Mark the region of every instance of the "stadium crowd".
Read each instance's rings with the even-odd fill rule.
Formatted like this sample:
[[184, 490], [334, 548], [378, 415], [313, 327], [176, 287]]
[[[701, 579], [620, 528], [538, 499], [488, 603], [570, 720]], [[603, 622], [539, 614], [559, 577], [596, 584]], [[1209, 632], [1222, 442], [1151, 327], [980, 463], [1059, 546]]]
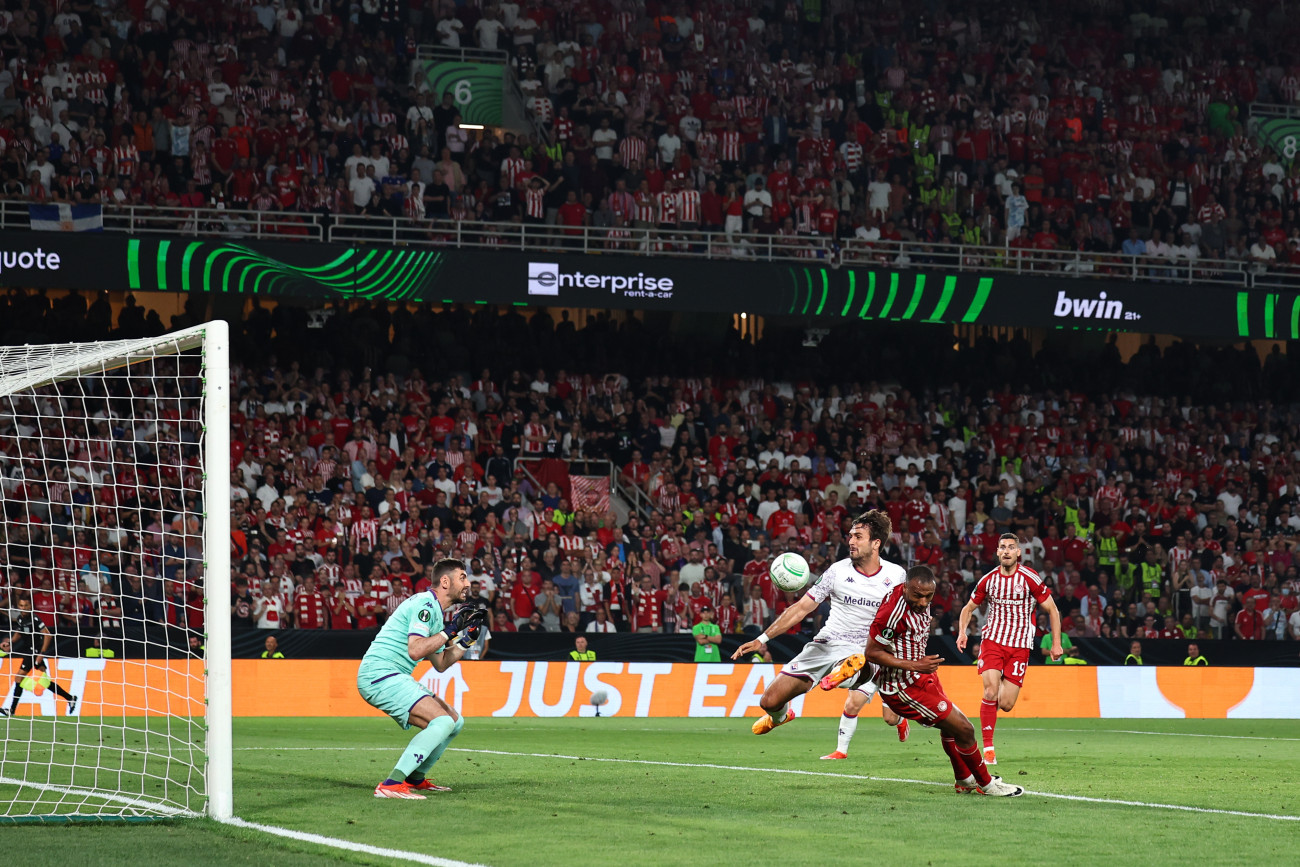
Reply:
[[[231, 612], [236, 628], [372, 628], [414, 591], [440, 556], [463, 557], [497, 630], [683, 631], [710, 609], [727, 634], [762, 627], [795, 598], [770, 585], [766, 563], [783, 550], [799, 550], [819, 570], [845, 555], [846, 521], [867, 508], [885, 509], [895, 529], [883, 555], [902, 564], [930, 563], [943, 577], [935, 602], [937, 628], [948, 632], [1003, 532], [1015, 532], [1056, 596], [1070, 636], [1300, 639], [1298, 407], [1285, 401], [1296, 378], [1281, 354], [1261, 362], [1253, 350], [1146, 346], [1124, 365], [1111, 343], [1092, 359], [1082, 350], [1041, 350], [1020, 369], [1044, 371], [1014, 387], [996, 376], [1028, 344], [982, 338], [956, 352], [946, 328], [881, 328], [878, 335], [831, 333], [819, 348], [797, 346], [801, 333], [774, 329], [743, 358], [718, 361], [714, 376], [674, 373], [676, 350], [698, 340], [689, 332], [627, 319], [616, 328], [599, 316], [579, 331], [540, 313], [408, 310], [362, 305], [335, 309], [316, 331], [294, 307], [255, 311], [237, 332], [230, 464], [235, 554]], [[197, 627], [201, 622], [200, 504], [177, 483], [198, 484], [196, 379], [186, 360], [162, 361], [149, 379], [114, 379], [64, 402], [66, 419], [51, 433], [49, 405], [20, 399], [0, 419], [0, 461], [5, 492], [6, 599], [31, 591], [36, 612], [61, 635], [91, 647], [133, 623]], [[416, 325], [438, 328], [422, 345], [434, 347], [445, 329], [494, 352], [511, 344], [526, 356], [564, 361], [576, 346], [622, 345], [614, 366], [466, 369], [431, 350], [405, 354]], [[600, 475], [612, 464], [623, 485], [643, 492], [649, 513], [627, 515], [570, 499], [564, 483], [534, 483], [548, 460]], [[1083, 391], [1076, 372], [1108, 367], [1121, 382], [1165, 382], [1163, 366], [1209, 370], [1209, 379], [1239, 386], [1238, 398], [1194, 404], [1176, 389]], [[96, 305], [13, 292], [5, 298], [11, 326], [45, 323], [51, 338], [83, 332]], [[841, 354], [849, 345], [877, 362], [875, 379], [844, 373], [867, 368]], [[375, 354], [375, 367], [348, 362], [350, 344]], [[155, 427], [163, 436], [156, 447], [140, 442]], [[792, 371], [791, 377], [763, 375], [764, 366]], [[901, 372], [887, 378], [881, 358]]]
[[[731, 238], [765, 234], [881, 243], [906, 240], [1134, 254], [1157, 260], [1236, 259], [1262, 268], [1300, 261], [1299, 174], [1285, 156], [1261, 150], [1245, 128], [1252, 101], [1293, 104], [1300, 93], [1300, 69], [1286, 51], [1297, 30], [1282, 5], [1262, 2], [1127, 5], [1113, 0], [1047, 6], [979, 0], [961, 5], [805, 0], [666, 3], [658, 0], [399, 3], [395, 0], [258, 0], [248, 3], [71, 2], [54, 7], [35, 3], [0, 14], [0, 139], [4, 139], [2, 195], [17, 199], [396, 216], [423, 225], [434, 219], [605, 227], [612, 245], [624, 244], [629, 226], [722, 231]], [[453, 93], [426, 93], [410, 66], [418, 45], [503, 50], [520, 83], [541, 135], [481, 134], [462, 129]]]

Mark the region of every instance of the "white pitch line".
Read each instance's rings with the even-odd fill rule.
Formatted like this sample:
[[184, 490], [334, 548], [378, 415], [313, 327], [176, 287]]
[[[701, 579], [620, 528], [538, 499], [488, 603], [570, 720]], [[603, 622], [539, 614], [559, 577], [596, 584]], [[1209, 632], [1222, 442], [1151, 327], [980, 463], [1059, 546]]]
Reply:
[[1050, 732], [1122, 734], [1179, 737], [1211, 738], [1216, 739], [1233, 739], [1300, 742], [1300, 738], [1226, 735], [1216, 734], [1169, 732], [1105, 729], [1092, 729], [1036, 728], [1015, 726], [1013, 730], [1018, 731]]
[[[569, 755], [530, 753], [460, 748], [450, 748], [449, 751], [520, 757], [564, 759], [597, 762], [692, 768], [703, 768], [723, 770], [758, 772], [902, 783], [948, 787], [948, 783], [904, 778], [894, 778], [792, 769], [733, 766], [708, 763], [684, 763], [650, 760], [588, 757]], [[1198, 813], [1230, 815], [1284, 821], [1300, 822], [1300, 816], [1258, 813], [1181, 805], [1098, 798], [1032, 791], [1027, 789], [1025, 794], [1057, 799], [1080, 801], [1102, 804], [1140, 807]]]
[[438, 867], [483, 867], [483, 865], [428, 855], [421, 853], [374, 846], [336, 838], [288, 829], [277, 826], [254, 823], [236, 817], [222, 821], [223, 824], [256, 831], [308, 843], [360, 853], [391, 858]]

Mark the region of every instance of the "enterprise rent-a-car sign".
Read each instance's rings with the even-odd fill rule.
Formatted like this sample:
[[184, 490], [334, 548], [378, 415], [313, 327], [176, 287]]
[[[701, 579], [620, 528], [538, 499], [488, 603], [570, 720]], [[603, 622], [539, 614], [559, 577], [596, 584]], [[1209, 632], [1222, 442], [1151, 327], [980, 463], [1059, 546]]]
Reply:
[[[630, 274], [630, 269], [615, 273], [594, 273], [577, 269], [562, 270], [559, 263], [530, 261], [528, 265], [527, 290], [530, 296], [560, 296], [564, 288], [602, 291], [627, 298], [667, 300], [673, 298], [674, 278], [649, 275], [640, 270]], [[633, 264], [635, 260], [622, 258], [619, 263]], [[591, 264], [601, 261], [593, 260]]]

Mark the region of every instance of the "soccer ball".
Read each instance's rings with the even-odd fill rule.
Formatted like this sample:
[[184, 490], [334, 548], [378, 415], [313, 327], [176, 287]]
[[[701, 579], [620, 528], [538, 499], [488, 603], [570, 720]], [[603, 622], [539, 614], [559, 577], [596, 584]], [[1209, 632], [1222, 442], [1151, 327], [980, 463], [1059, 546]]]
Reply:
[[769, 570], [771, 579], [774, 585], [782, 591], [797, 591], [802, 589], [807, 583], [809, 576], [809, 566], [804, 557], [797, 553], [790, 552], [779, 555], [772, 563]]

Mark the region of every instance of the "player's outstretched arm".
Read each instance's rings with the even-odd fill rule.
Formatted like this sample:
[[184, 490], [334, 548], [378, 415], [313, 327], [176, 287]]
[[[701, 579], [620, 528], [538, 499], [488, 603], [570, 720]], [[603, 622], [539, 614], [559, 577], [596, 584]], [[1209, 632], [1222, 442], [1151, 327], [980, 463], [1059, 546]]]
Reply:
[[868, 642], [865, 655], [868, 661], [883, 667], [914, 671], [920, 673], [934, 673], [945, 659], [936, 655], [928, 655], [919, 660], [906, 660], [897, 657], [872, 637]]
[[767, 642], [770, 637], [785, 633], [796, 623], [801, 621], [816, 608], [818, 603], [810, 595], [806, 595], [789, 607], [757, 638], [741, 645], [733, 654], [731, 659], [735, 660], [747, 654], [758, 652]]
[[972, 600], [967, 602], [960, 613], [958, 629], [955, 638], [955, 642], [958, 650], [964, 652], [968, 642], [968, 630], [973, 614], [977, 607], [975, 602]]
[[1050, 596], [1039, 605], [1048, 613], [1052, 643], [1050, 651], [1051, 658], [1054, 662], [1060, 660], [1064, 652], [1061, 639], [1061, 619], [1059, 610], [1053, 598]]

